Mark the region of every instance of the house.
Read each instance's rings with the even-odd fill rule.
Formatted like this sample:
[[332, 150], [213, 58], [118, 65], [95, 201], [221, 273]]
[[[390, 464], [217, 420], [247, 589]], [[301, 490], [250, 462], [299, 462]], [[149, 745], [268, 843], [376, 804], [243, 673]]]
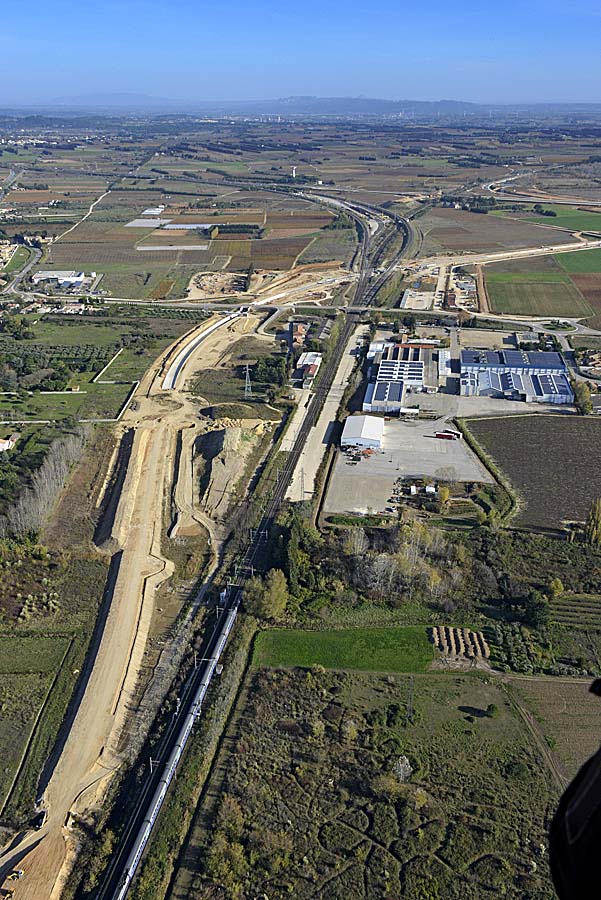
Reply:
[[0, 452], [4, 452], [12, 449], [16, 444], [20, 436], [17, 432], [6, 439], [0, 439]]
[[303, 388], [310, 388], [312, 385], [322, 363], [322, 354], [315, 352], [303, 352], [298, 360], [296, 372], [294, 377], [298, 380], [302, 380], [302, 384]]

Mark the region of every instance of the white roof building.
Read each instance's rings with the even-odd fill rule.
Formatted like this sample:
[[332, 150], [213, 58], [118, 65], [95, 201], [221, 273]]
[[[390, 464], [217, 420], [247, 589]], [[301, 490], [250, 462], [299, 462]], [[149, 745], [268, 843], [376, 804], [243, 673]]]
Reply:
[[[32, 276], [32, 282], [35, 284], [45, 281], [55, 281], [60, 285], [77, 285], [83, 283], [87, 277], [84, 272], [57, 270], [46, 270], [44, 271], [39, 271]], [[92, 273], [93, 278], [96, 273]]]
[[350, 416], [346, 419], [341, 440], [341, 447], [352, 446], [371, 448], [381, 448], [383, 438], [384, 424], [383, 419], [371, 416], [363, 415], [357, 416]]

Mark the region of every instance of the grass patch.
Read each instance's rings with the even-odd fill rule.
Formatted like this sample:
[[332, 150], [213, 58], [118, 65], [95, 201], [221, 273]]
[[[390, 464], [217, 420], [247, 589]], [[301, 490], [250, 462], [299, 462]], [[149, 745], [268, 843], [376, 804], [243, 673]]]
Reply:
[[69, 394], [48, 394], [36, 393], [23, 400], [12, 397], [0, 397], [0, 417], [16, 421], [29, 421], [40, 420], [59, 421], [71, 417], [79, 419], [115, 419], [132, 386], [128, 384], [88, 384], [83, 385], [82, 391]]
[[61, 663], [67, 648], [70, 638], [57, 635], [43, 635], [33, 634], [24, 636], [12, 634], [0, 634], [0, 675], [13, 674], [42, 673], [47, 674], [55, 671]]
[[395, 628], [349, 629], [314, 632], [298, 630], [273, 630], [261, 632], [257, 637], [253, 659], [254, 664], [260, 666], [295, 666], [308, 667], [319, 664], [331, 669], [351, 669], [364, 671], [425, 672], [428, 665], [434, 658], [434, 651], [428, 640], [425, 628], [421, 625]]

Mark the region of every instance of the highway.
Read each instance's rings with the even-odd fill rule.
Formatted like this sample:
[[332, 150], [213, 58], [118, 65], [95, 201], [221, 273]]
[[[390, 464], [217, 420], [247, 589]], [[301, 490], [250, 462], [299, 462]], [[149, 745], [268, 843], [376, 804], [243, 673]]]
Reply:
[[[201, 662], [190, 675], [180, 696], [179, 708], [165, 732], [158, 747], [153, 749], [153, 766], [144, 781], [96, 896], [100, 900], [125, 900], [165, 797], [196, 720], [201, 713], [204, 699], [238, 613], [245, 581], [280, 508], [308, 438], [331, 388], [345, 348], [356, 326], [353, 317], [347, 317], [335, 347], [322, 367], [321, 376], [288, 456], [263, 510], [260, 522], [244, 553], [235, 565], [235, 573], [228, 583], [228, 590], [221, 597], [222, 606], [216, 609], [216, 617], [212, 630], [206, 637], [201, 652]], [[356, 308], [370, 303], [379, 287], [395, 270], [390, 264], [374, 284], [370, 284], [369, 256], [372, 236], [360, 213], [355, 210], [352, 214], [360, 224], [361, 239], [358, 262], [358, 276], [350, 306]], [[402, 247], [395, 259], [402, 253]]]
[[12, 169], [2, 185], [0, 189], [0, 201], [2, 201], [8, 193], [13, 185], [21, 178], [25, 170], [18, 172]]

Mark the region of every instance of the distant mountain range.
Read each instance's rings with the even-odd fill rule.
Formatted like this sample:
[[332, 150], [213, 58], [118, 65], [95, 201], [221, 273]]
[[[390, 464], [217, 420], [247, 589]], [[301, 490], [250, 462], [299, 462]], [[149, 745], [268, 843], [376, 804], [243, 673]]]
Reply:
[[253, 117], [262, 116], [281, 116], [287, 118], [328, 118], [395, 117], [420, 120], [451, 119], [467, 116], [523, 117], [530, 115], [591, 117], [597, 120], [601, 115], [601, 104], [579, 103], [486, 104], [444, 99], [434, 101], [414, 100], [395, 100], [360, 97], [331, 97], [299, 96], [262, 100], [185, 100], [173, 98], [161, 98], [135, 93], [111, 93], [64, 97], [45, 103], [0, 107], [0, 115], [13, 116], [73, 116], [116, 116], [131, 115], [154, 116], [184, 115]]
[[435, 101], [389, 100], [358, 97], [332, 98], [305, 96], [263, 100], [186, 100], [154, 97], [136, 93], [117, 93], [113, 94], [95, 94], [60, 98], [44, 104], [31, 104], [19, 107], [19, 111], [53, 113], [77, 112], [81, 113], [180, 114], [218, 115], [320, 116], [329, 117], [335, 116], [444, 115], [461, 114], [479, 109], [477, 104], [462, 101], [446, 100]]

